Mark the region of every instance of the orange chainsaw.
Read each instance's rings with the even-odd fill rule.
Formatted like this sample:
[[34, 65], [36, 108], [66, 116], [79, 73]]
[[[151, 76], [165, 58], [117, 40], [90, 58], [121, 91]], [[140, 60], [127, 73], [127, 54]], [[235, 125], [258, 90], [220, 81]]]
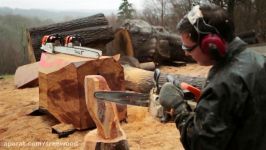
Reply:
[[[95, 97], [100, 100], [105, 100], [121, 104], [132, 105], [145, 107], [149, 107], [150, 103], [150, 99], [149, 101], [150, 95], [148, 94], [140, 93], [129, 91], [96, 91], [94, 94]], [[175, 82], [174, 78], [170, 76], [167, 76], [167, 82], [171, 82], [176, 86], [177, 86], [183, 90], [185, 100], [189, 100], [194, 99], [196, 103], [197, 102], [199, 101], [200, 95], [201, 94], [200, 89], [197, 88], [187, 83], [183, 82], [179, 83]], [[159, 94], [160, 87], [158, 83], [160, 72], [158, 69], [156, 69], [154, 74], [154, 78], [156, 90], [155, 93], [158, 94]]]
[[65, 41], [60, 35], [56, 34], [54, 35], [47, 35], [43, 36], [41, 43], [41, 49], [49, 53], [61, 53], [78, 56], [82, 57], [95, 58], [99, 58], [101, 55], [102, 57], [102, 51], [95, 49], [86, 47], [82, 47], [81, 44], [82, 38], [78, 35], [69, 35], [65, 37]]

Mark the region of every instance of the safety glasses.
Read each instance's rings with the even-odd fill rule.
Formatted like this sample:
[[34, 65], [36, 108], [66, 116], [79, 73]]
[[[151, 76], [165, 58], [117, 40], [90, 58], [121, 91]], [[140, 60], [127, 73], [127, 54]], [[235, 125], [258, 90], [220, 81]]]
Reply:
[[198, 44], [193, 45], [195, 46], [189, 47], [188, 47], [182, 44], [182, 50], [189, 52], [193, 51], [198, 45]]

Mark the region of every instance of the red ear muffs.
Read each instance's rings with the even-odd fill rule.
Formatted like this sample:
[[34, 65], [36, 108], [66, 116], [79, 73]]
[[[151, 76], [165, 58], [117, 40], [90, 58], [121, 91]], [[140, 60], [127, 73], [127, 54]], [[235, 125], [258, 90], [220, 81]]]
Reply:
[[226, 52], [226, 46], [225, 41], [220, 38], [217, 34], [209, 34], [205, 36], [204, 36], [202, 40], [201, 41], [200, 46], [203, 52], [211, 55], [214, 54], [218, 54], [219, 57], [221, 57], [225, 56]]

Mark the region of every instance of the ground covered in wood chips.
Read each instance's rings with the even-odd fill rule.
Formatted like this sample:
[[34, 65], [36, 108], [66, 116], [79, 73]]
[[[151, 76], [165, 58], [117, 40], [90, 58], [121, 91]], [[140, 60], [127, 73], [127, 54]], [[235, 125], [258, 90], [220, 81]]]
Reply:
[[[4, 76], [4, 78], [0, 80], [0, 149], [31, 149], [33, 150], [38, 149], [53, 150], [62, 149], [67, 150], [74, 149], [81, 149], [85, 134], [89, 132], [89, 130], [81, 131], [77, 131], [66, 138], [60, 138], [51, 132], [51, 126], [59, 123], [52, 115], [34, 116], [26, 115], [38, 107], [39, 92], [37, 88], [15, 89], [14, 84], [14, 76]], [[176, 128], [174, 123], [163, 124], [149, 115], [147, 108], [131, 106], [128, 106], [128, 123], [123, 123], [122, 126], [127, 136], [128, 142], [131, 150], [176, 150], [184, 150], [179, 140], [180, 136], [178, 131]], [[183, 67], [174, 67], [166, 66], [160, 67], [161, 71], [165, 72], [188, 75], [191, 76], [205, 77], [209, 69], [208, 67], [202, 67], [195, 64], [191, 64]]]

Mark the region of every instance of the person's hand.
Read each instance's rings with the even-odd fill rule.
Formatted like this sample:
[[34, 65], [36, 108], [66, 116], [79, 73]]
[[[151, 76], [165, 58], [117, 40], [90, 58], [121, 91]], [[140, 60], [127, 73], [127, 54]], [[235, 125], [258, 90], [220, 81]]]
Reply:
[[167, 82], [169, 82], [173, 84], [173, 85], [180, 89], [180, 81], [177, 79], [172, 75], [168, 75], [166, 76]]
[[178, 108], [178, 107], [184, 103], [183, 94], [182, 90], [173, 84], [174, 83], [166, 82], [161, 88], [159, 95], [159, 100], [161, 105], [166, 109], [174, 109], [174, 110]]

